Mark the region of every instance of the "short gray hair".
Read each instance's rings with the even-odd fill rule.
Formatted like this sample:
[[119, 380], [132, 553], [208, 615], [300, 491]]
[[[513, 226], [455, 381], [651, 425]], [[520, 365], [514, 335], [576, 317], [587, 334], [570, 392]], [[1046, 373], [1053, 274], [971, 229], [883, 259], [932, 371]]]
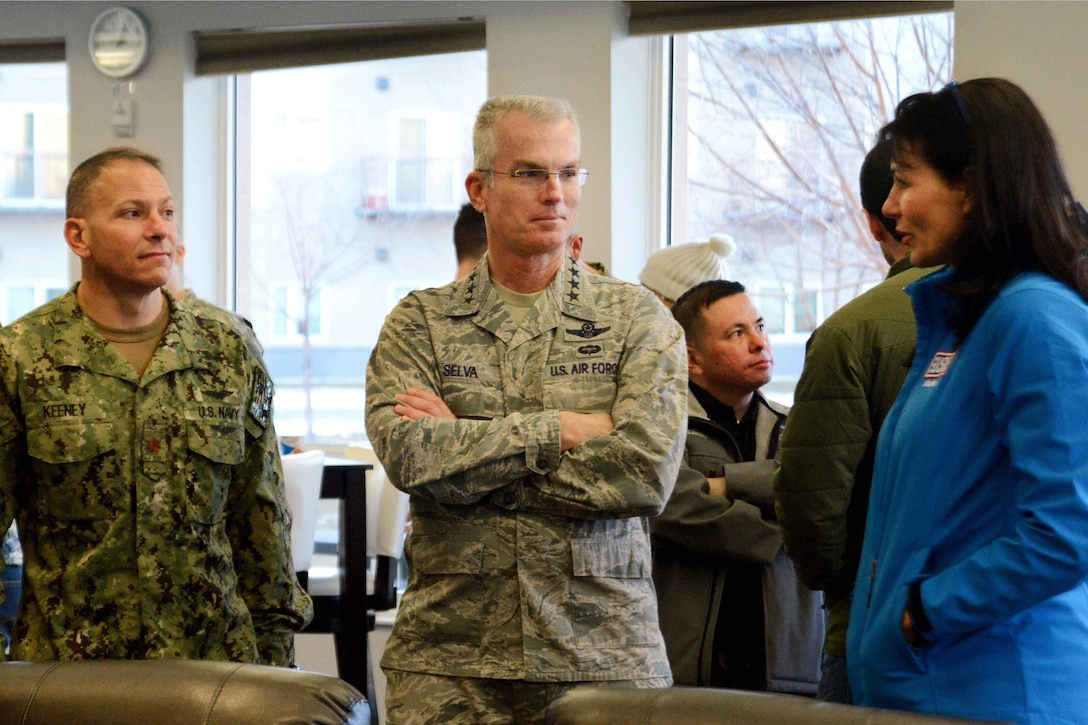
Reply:
[[489, 98], [481, 107], [477, 115], [473, 132], [474, 163], [476, 169], [491, 169], [498, 151], [495, 130], [498, 123], [506, 114], [513, 112], [523, 112], [535, 123], [569, 120], [574, 126], [576, 133], [580, 133], [574, 110], [570, 103], [563, 99], [526, 95], [512, 95]]

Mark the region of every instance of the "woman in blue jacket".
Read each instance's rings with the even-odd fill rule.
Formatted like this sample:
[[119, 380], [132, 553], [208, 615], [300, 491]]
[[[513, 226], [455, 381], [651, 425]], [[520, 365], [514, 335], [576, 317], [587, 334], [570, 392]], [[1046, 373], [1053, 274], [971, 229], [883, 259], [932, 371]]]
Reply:
[[881, 432], [865, 538], [848, 633], [850, 681], [859, 704], [1022, 723], [1055, 725], [1088, 722], [1088, 303], [1088, 240], [1059, 161], [1054, 139], [1035, 105], [1018, 86], [1000, 79], [978, 79], [905, 99], [879, 136], [892, 139], [895, 184], [882, 210], [911, 249], [914, 265], [949, 267], [909, 286], [918, 325], [918, 343], [911, 370]]

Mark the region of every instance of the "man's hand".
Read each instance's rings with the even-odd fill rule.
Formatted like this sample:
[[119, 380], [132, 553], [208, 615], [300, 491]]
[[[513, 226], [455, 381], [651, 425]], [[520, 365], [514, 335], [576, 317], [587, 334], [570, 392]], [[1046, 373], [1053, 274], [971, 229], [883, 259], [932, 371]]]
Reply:
[[440, 397], [430, 392], [419, 389], [409, 388], [406, 392], [394, 396], [399, 404], [395, 406], [394, 412], [401, 416], [401, 420], [415, 420], [427, 417], [434, 417], [452, 419], [457, 419]]
[[709, 487], [709, 493], [712, 495], [719, 496], [725, 498], [726, 496], [726, 480], [724, 476], [719, 477], [708, 477], [707, 480]]
[[561, 438], [561, 451], [564, 452], [592, 438], [602, 435], [606, 435], [614, 429], [614, 422], [611, 414], [597, 413], [579, 413], [568, 411], [559, 411]]

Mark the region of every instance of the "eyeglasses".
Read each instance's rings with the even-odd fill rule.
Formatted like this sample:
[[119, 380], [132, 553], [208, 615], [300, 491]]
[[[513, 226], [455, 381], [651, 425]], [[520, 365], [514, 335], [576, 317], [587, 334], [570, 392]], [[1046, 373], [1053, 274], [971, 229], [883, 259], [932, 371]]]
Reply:
[[956, 104], [963, 121], [969, 126], [971, 122], [970, 116], [963, 99], [958, 90], [958, 81], [951, 81], [941, 90], [949, 90]]
[[562, 186], [570, 186], [576, 182], [580, 187], [585, 184], [588, 173], [587, 169], [568, 168], [552, 171], [541, 169], [521, 168], [509, 173], [490, 169], [477, 169], [477, 172], [497, 174], [509, 177], [518, 185], [526, 187], [540, 187], [545, 185], [550, 177], [554, 175], [558, 184]]

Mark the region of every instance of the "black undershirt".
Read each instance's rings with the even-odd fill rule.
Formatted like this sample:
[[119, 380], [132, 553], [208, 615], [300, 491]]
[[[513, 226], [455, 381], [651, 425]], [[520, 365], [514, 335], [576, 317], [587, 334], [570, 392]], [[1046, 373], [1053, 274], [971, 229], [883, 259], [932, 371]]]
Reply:
[[[711, 686], [748, 690], [766, 690], [766, 666], [765, 631], [762, 579], [762, 565], [744, 562], [730, 562], [722, 567], [726, 580], [714, 636], [714, 654], [711, 670]], [[720, 402], [696, 384], [688, 382], [691, 392], [706, 412], [709, 419], [726, 429], [738, 445], [742, 462], [753, 461], [756, 455], [756, 427], [759, 405], [754, 398], [741, 421], [737, 421], [733, 408]]]

